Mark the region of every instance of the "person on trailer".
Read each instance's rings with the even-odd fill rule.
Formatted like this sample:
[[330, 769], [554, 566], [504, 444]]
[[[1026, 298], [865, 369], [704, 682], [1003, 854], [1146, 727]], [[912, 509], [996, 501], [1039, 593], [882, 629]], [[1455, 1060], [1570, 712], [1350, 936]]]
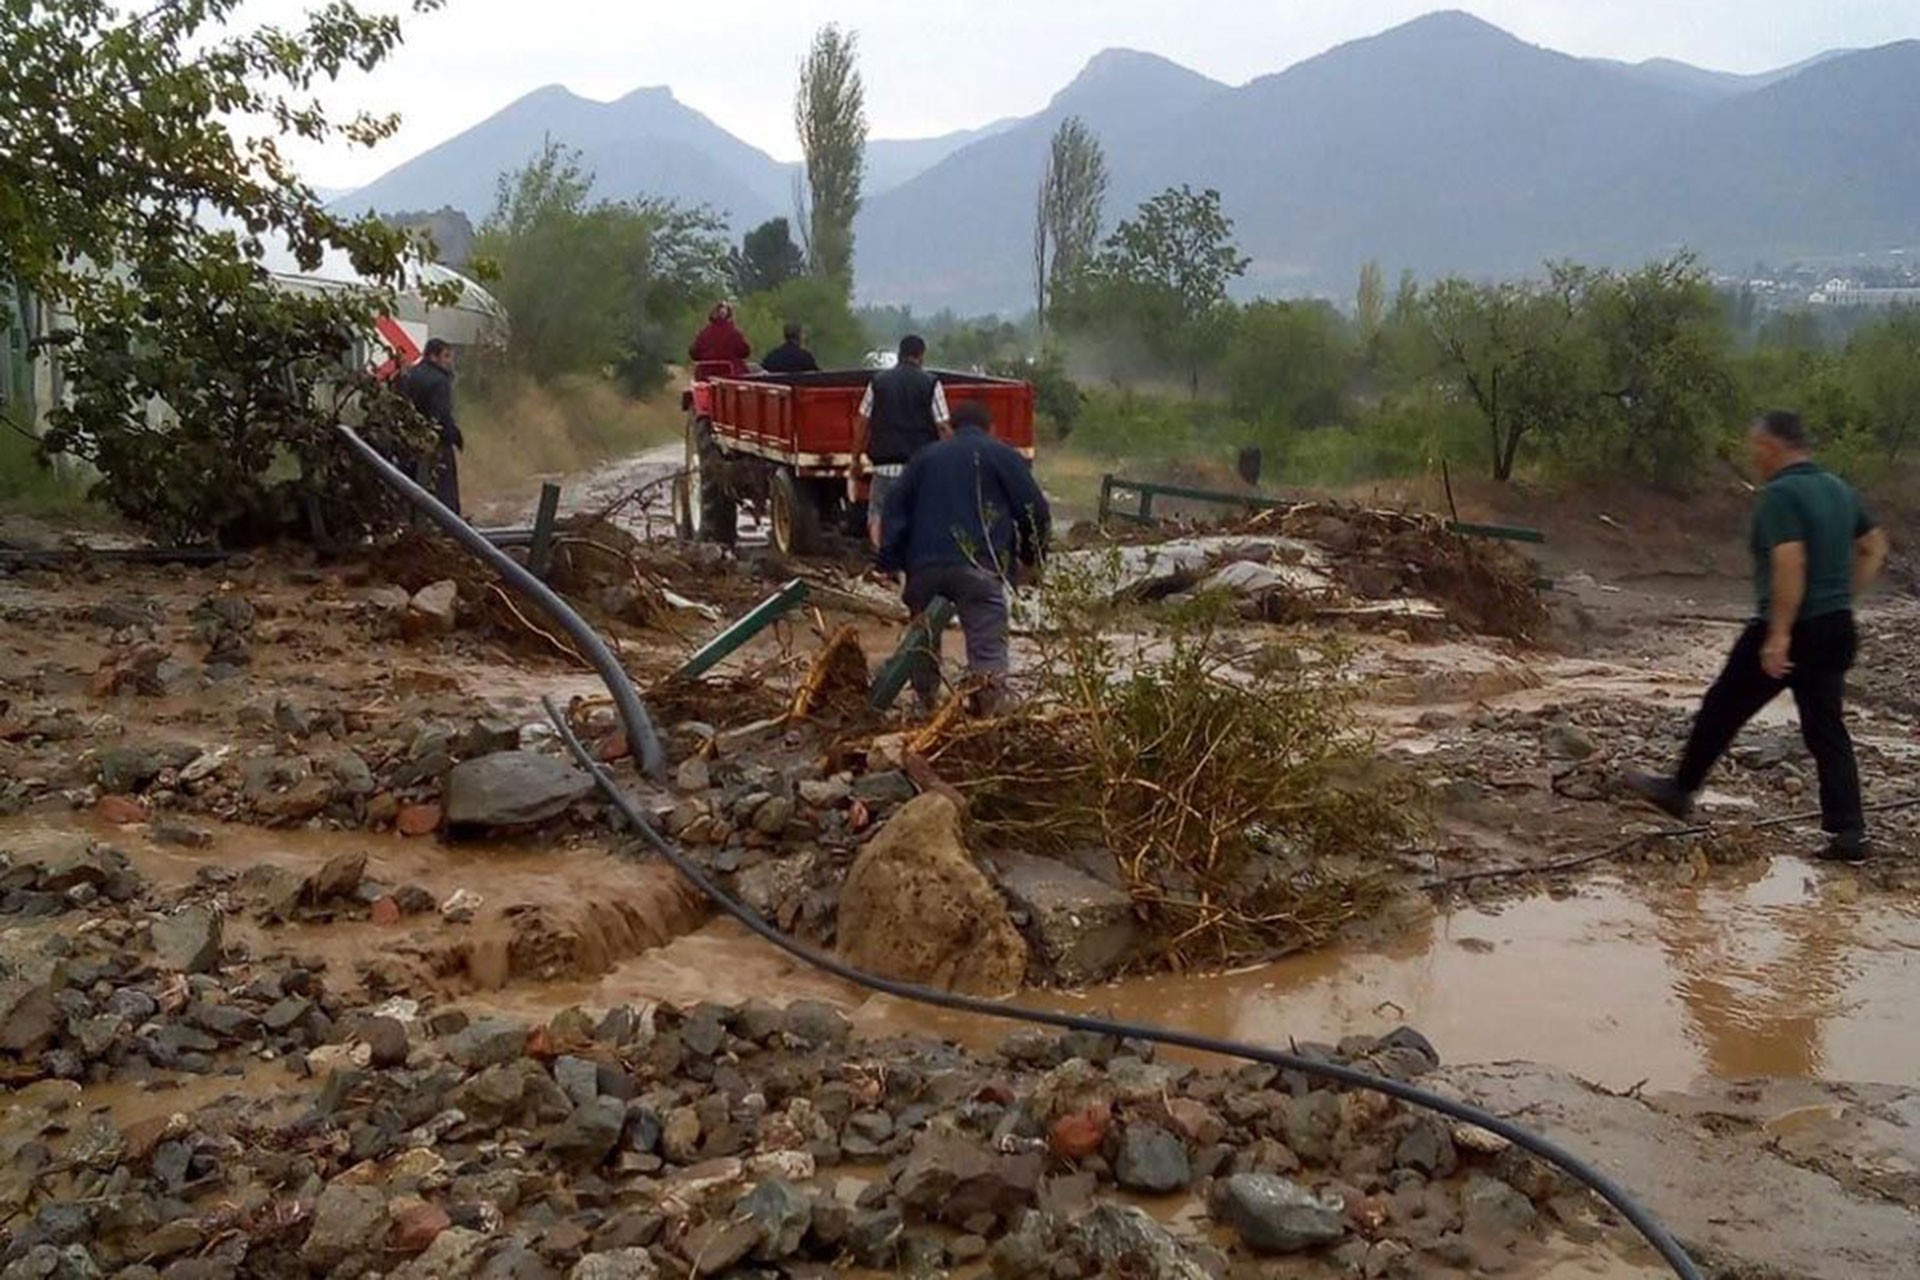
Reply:
[[[937, 595], [954, 603], [964, 635], [976, 713], [991, 715], [1004, 710], [1009, 662], [1008, 588], [1038, 572], [1050, 536], [1051, 510], [1024, 457], [991, 435], [992, 418], [984, 405], [969, 400], [955, 410], [951, 435], [918, 451], [886, 494], [885, 536], [877, 559], [882, 572], [905, 574], [903, 599], [917, 620]], [[910, 678], [923, 705], [931, 710], [939, 690], [937, 640], [918, 654]]]
[[869, 540], [878, 551], [885, 535], [883, 524], [890, 491], [917, 452], [941, 440], [950, 421], [944, 389], [938, 379], [924, 368], [926, 342], [912, 333], [900, 341], [896, 365], [873, 376], [857, 412], [848, 485], [850, 501], [854, 500], [859, 475], [869, 474], [868, 521]]
[[729, 376], [739, 376], [745, 374], [747, 361], [751, 354], [751, 345], [736, 324], [731, 306], [722, 300], [711, 309], [707, 323], [696, 336], [689, 349], [689, 356], [695, 365], [726, 365]]
[[442, 503], [458, 515], [461, 510], [456, 453], [464, 448], [464, 438], [454, 418], [453, 393], [455, 355], [453, 346], [441, 338], [432, 338], [425, 344], [421, 359], [398, 378], [397, 389], [419, 414], [435, 425], [439, 438], [439, 446], [423, 469], [430, 474], [419, 477], [424, 485], [428, 483]]
[[819, 371], [820, 366], [812, 352], [806, 348], [804, 325], [790, 321], [783, 328], [783, 343], [766, 354], [761, 363], [762, 370], [772, 374], [795, 374]]

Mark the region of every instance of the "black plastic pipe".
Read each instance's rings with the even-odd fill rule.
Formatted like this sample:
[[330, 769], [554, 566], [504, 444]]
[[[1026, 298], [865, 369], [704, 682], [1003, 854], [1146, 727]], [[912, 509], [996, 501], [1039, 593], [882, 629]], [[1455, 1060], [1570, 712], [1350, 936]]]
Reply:
[[[1704, 1280], [1701, 1271], [1666, 1227], [1621, 1184], [1557, 1143], [1490, 1112], [1425, 1089], [1348, 1066], [1275, 1049], [1147, 1025], [1021, 1007], [880, 977], [861, 971], [780, 931], [707, 877], [703, 870], [660, 832], [577, 737], [556, 701], [549, 695], [543, 705], [563, 741], [641, 838], [720, 910], [775, 947], [810, 966], [864, 989], [932, 1006], [990, 1018], [1143, 1041], [1262, 1063], [1377, 1093], [1485, 1129], [1534, 1154], [1584, 1184], [1622, 1214], [1682, 1280]], [[651, 719], [626, 674], [600, 636], [567, 603], [342, 425], [339, 432], [394, 486], [467, 549], [528, 595], [575, 643], [602, 676], [633, 744], [650, 744], [657, 757], [659, 749]], [[664, 760], [649, 762], [643, 753], [642, 762], [654, 776], [664, 775]]]
[[349, 425], [337, 423], [336, 430], [354, 452], [399, 493], [428, 516], [462, 548], [493, 569], [579, 643], [579, 652], [591, 663], [621, 711], [629, 742], [645, 773], [662, 782], [666, 779], [666, 758], [649, 716], [628, 714], [627, 705], [640, 706], [628, 673], [597, 633], [553, 589], [490, 542], [484, 533], [466, 522], [365, 441]]

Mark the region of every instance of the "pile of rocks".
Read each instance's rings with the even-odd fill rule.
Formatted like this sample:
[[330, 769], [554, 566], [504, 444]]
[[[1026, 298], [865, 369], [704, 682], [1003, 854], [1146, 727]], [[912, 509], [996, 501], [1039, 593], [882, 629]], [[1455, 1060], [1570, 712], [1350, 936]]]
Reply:
[[[1479, 1131], [1456, 1129], [1369, 1094], [1335, 1092], [1309, 1076], [1257, 1066], [1223, 1074], [1155, 1062], [1150, 1047], [1093, 1036], [1022, 1032], [986, 1058], [927, 1041], [851, 1042], [848, 1020], [830, 1005], [616, 1009], [597, 1019], [572, 1010], [541, 1026], [443, 1011], [411, 1024], [388, 1018], [357, 1033], [352, 1054], [304, 1059], [317, 1073], [293, 1115], [284, 1096], [118, 1129], [97, 1114], [73, 1140], [62, 1167], [38, 1138], [10, 1153], [36, 1170], [0, 1264], [2, 1277], [279, 1275], [608, 1278], [738, 1274], [825, 1275], [850, 1265], [925, 1275], [984, 1259], [1000, 1277], [1220, 1277], [1236, 1257], [1311, 1252], [1356, 1275], [1414, 1276], [1428, 1260], [1495, 1266], [1537, 1229], [1541, 1208], [1573, 1221], [1590, 1211], [1556, 1179]], [[1231, 1249], [1173, 1233], [1111, 1198], [1121, 1192], [1193, 1198], [1230, 1231]], [[1407, 1076], [1434, 1065], [1430, 1045], [1408, 1031], [1304, 1051]]]

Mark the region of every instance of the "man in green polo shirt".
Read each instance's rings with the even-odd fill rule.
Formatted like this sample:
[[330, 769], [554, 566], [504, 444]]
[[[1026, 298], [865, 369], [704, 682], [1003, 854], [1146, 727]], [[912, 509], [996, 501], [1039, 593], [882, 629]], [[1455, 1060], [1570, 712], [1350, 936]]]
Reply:
[[1756, 615], [1736, 643], [1721, 674], [1706, 695], [1674, 775], [1628, 774], [1627, 785], [1670, 816], [1685, 820], [1706, 777], [1744, 725], [1784, 689], [1794, 694], [1804, 739], [1818, 770], [1823, 828], [1830, 838], [1820, 857], [1856, 863], [1868, 855], [1858, 771], [1843, 712], [1845, 677], [1857, 653], [1853, 603], [1880, 574], [1889, 546], [1851, 486], [1812, 462], [1805, 425], [1796, 413], [1773, 410], [1754, 421], [1749, 434], [1753, 463], [1765, 482], [1756, 507], [1750, 540], [1755, 563]]

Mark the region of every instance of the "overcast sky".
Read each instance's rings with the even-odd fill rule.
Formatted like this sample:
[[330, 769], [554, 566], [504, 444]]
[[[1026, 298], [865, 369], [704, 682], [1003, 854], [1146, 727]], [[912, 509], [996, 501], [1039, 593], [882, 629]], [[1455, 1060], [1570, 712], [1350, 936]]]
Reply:
[[[332, 187], [357, 185], [482, 119], [531, 89], [558, 82], [585, 96], [611, 100], [639, 86], [662, 85], [724, 127], [781, 159], [795, 158], [790, 106], [797, 65], [815, 27], [831, 19], [858, 31], [874, 136], [925, 136], [1036, 111], [1099, 50], [1117, 45], [1154, 52], [1233, 85], [1278, 70], [1347, 40], [1371, 35], [1444, 5], [1422, 0], [869, 0], [675, 0], [449, 0], [444, 10], [408, 19], [406, 48], [369, 76], [356, 76], [330, 93], [336, 105], [401, 111], [404, 131], [378, 151], [294, 151], [310, 181]], [[1578, 55], [1639, 60], [1662, 55], [1725, 71], [1753, 72], [1788, 64], [1830, 48], [1874, 45], [1920, 35], [1920, 0], [1479, 0], [1465, 8], [1531, 42]], [[254, 0], [248, 12], [286, 20], [309, 6], [309, 0]], [[362, 0], [374, 9], [399, 0]]]

